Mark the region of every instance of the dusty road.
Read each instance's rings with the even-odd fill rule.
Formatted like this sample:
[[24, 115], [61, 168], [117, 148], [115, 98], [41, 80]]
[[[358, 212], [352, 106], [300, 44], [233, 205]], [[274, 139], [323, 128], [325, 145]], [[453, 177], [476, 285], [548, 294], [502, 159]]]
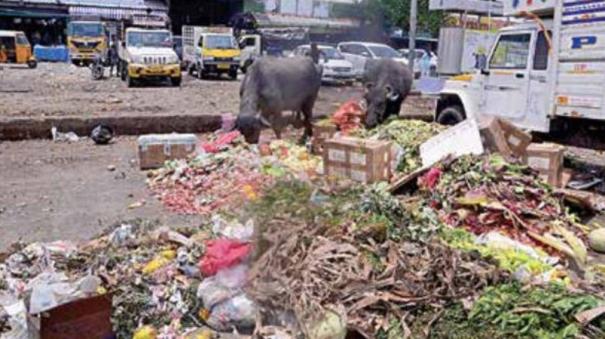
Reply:
[[[106, 78], [100, 81], [93, 81], [89, 69], [61, 63], [41, 63], [37, 69], [4, 66], [0, 74], [0, 118], [14, 117], [67, 116], [96, 116], [140, 114], [162, 115], [238, 113], [239, 103], [239, 91], [240, 81], [231, 81], [226, 79], [214, 80], [199, 80], [184, 73], [181, 88], [170, 87], [166, 84], [156, 83], [134, 88], [127, 88], [126, 84], [117, 78]], [[338, 104], [354, 97], [360, 97], [361, 87], [322, 87], [315, 109], [316, 114], [327, 114], [332, 112]]]
[[[199, 217], [169, 214], [148, 191], [145, 182], [145, 173], [137, 168], [136, 137], [117, 138], [116, 143], [106, 146], [97, 146], [89, 139], [73, 143], [57, 143], [46, 140], [37, 140], [0, 143], [0, 220], [0, 251], [12, 243], [21, 239], [28, 241], [66, 239], [87, 239], [114, 223], [139, 218], [159, 221], [162, 225], [179, 226], [194, 226], [200, 223]], [[142, 207], [128, 208], [137, 203], [142, 203]], [[116, 170], [108, 170], [110, 165]]]

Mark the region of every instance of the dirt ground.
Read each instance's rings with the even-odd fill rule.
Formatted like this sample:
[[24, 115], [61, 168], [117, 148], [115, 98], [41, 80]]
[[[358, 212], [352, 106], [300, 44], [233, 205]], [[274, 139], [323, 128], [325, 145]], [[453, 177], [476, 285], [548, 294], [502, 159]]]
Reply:
[[[171, 87], [167, 84], [157, 83], [128, 89], [126, 84], [114, 76], [97, 82], [91, 79], [90, 69], [62, 63], [42, 63], [35, 69], [12, 66], [0, 66], [0, 118], [12, 117], [69, 116], [96, 116], [140, 114], [164, 115], [237, 113], [239, 105], [239, 89], [240, 81], [231, 81], [226, 78], [215, 80], [200, 80], [183, 73], [183, 82], [180, 88]], [[315, 108], [315, 114], [327, 114], [333, 112], [338, 105], [350, 98], [357, 97], [361, 94], [361, 87], [323, 86]]]
[[[71, 143], [57, 143], [46, 140], [36, 140], [0, 143], [0, 207], [0, 251], [12, 243], [21, 239], [25, 241], [68, 239], [88, 239], [113, 223], [140, 218], [159, 221], [162, 225], [177, 226], [195, 226], [201, 222], [199, 217], [168, 213], [146, 188], [145, 172], [138, 170], [136, 137], [124, 137], [107, 146], [97, 146], [89, 139]], [[143, 203], [142, 207], [128, 208], [136, 203]]]

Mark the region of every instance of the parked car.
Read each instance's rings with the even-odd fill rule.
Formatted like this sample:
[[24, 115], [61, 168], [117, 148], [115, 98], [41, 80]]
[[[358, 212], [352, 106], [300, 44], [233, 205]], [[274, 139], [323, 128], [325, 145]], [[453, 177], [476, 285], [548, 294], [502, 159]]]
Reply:
[[368, 59], [376, 59], [389, 58], [407, 65], [408, 61], [400, 55], [401, 54], [394, 49], [387, 45], [378, 43], [356, 42], [343, 42], [338, 44], [337, 48], [348, 61], [352, 63], [353, 67], [353, 71], [356, 77], [361, 78], [363, 75], [366, 63]]
[[[322, 82], [329, 83], [346, 83], [351, 84], [355, 79], [355, 75], [353, 71], [353, 65], [348, 61], [345, 58], [336, 48], [326, 45], [317, 45], [320, 52], [320, 57], [319, 62], [323, 67]], [[311, 49], [309, 45], [301, 45], [292, 51], [291, 56], [310, 56]]]
[[[414, 71], [419, 73], [421, 70], [420, 66], [421, 64], [420, 62], [425, 55], [426, 55], [427, 51], [420, 49], [415, 49], [415, 54]], [[436, 54], [431, 51], [430, 54], [430, 76], [436, 76], [437, 66], [438, 62], [438, 58]], [[407, 60], [409, 57], [409, 49], [400, 49], [399, 51]]]

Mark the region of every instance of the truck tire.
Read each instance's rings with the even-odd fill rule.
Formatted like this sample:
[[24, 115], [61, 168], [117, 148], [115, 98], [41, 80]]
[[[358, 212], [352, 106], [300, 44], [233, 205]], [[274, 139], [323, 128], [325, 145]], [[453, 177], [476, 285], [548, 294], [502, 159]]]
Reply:
[[37, 66], [37, 61], [35, 60], [31, 60], [27, 61], [27, 66], [31, 69], [35, 69]]
[[179, 78], [171, 78], [170, 80], [173, 87], [180, 87], [181, 85], [181, 77], [177, 77]]
[[127, 73], [126, 77], [126, 81], [128, 89], [129, 88], [135, 87], [136, 83], [135, 84], [135, 79], [131, 78]]
[[238, 74], [237, 69], [235, 70], [230, 70], [228, 74], [231, 79], [233, 80], [237, 80], [237, 78]]
[[448, 106], [439, 112], [436, 121], [443, 125], [455, 125], [465, 119], [464, 109], [459, 105], [451, 105], [453, 106]]

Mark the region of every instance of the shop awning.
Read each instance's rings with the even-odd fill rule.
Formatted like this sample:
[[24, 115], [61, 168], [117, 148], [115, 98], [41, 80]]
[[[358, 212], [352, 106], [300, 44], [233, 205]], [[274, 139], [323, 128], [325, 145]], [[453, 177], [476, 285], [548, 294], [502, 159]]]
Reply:
[[47, 10], [23, 9], [16, 9], [0, 8], [0, 17], [13, 17], [36, 18], [65, 18], [70, 16], [66, 13], [58, 12]]
[[149, 14], [146, 9], [122, 8], [102, 7], [80, 6], [69, 6], [69, 14], [74, 17], [81, 16], [92, 16], [110, 20], [123, 20], [132, 18], [133, 16], [142, 17], [149, 15], [153, 17], [158, 17], [164, 20], [164, 24], [168, 19], [167, 12], [154, 10], [152, 10]]
[[359, 26], [359, 22], [351, 19], [330, 19], [324, 18], [306, 17], [291, 15], [271, 13], [253, 13], [253, 15], [259, 28], [272, 27], [304, 27], [318, 29], [316, 28], [336, 29], [353, 28]]

